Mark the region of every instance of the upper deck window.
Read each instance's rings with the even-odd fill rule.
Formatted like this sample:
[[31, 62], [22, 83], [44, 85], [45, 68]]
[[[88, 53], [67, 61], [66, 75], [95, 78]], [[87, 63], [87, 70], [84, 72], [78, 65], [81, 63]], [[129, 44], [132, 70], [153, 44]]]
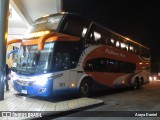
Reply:
[[87, 31], [88, 25], [89, 27], [89, 22], [84, 20], [80, 18], [77, 18], [73, 16], [69, 16], [66, 20], [66, 22], [63, 29], [63, 33], [66, 34], [80, 37], [84, 37]]

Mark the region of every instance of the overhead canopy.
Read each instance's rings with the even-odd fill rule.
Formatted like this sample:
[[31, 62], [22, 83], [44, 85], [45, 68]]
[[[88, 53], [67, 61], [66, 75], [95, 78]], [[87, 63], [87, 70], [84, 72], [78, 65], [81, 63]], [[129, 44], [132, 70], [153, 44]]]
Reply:
[[8, 33], [8, 41], [12, 40], [13, 39], [22, 39], [24, 34], [26, 34], [28, 31], [33, 22], [37, 19], [43, 16], [45, 16], [49, 14], [53, 14], [58, 12], [62, 12], [62, 1], [64, 0], [10, 0], [9, 12], [9, 16]]
[[21, 18], [25, 23], [27, 25], [31, 25], [33, 22], [34, 21], [38, 18], [46, 15], [55, 13], [63, 11], [62, 10], [62, 0], [10, 0], [10, 4], [15, 10]]

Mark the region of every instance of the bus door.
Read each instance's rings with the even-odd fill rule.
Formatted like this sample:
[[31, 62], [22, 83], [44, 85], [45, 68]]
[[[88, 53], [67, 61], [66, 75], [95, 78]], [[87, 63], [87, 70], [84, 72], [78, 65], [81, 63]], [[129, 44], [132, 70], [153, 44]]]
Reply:
[[69, 76], [70, 72], [70, 54], [68, 52], [62, 51], [56, 51], [55, 53], [54, 62], [54, 66], [55, 72], [56, 70], [59, 77], [56, 79], [54, 81], [53, 86], [54, 84], [53, 91], [56, 92], [58, 94], [65, 94], [63, 93], [67, 94], [68, 93], [69, 81], [70, 77], [69, 79], [70, 75]]

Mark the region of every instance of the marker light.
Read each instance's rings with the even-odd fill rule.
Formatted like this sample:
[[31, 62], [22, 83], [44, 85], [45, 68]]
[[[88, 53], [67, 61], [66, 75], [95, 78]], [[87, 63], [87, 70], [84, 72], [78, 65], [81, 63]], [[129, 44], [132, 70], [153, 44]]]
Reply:
[[50, 31], [39, 31], [41, 32], [37, 32], [26, 34], [24, 37], [24, 39], [32, 38], [36, 37], [40, 37], [46, 34], [50, 33]]
[[75, 86], [72, 82], [71, 86], [74, 87]]

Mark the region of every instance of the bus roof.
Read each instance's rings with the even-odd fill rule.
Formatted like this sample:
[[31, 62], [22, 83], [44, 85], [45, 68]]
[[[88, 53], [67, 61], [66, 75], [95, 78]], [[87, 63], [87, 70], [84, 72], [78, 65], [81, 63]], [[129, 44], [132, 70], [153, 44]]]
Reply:
[[80, 17], [82, 17], [77, 14], [66, 12], [59, 12], [61, 13], [56, 13], [43, 16], [35, 20], [36, 21], [40, 20], [41, 19], [46, 18], [51, 16], [60, 15], [71, 15]]
[[[149, 47], [147, 47], [133, 40], [132, 40], [129, 38], [119, 34], [109, 29], [108, 28], [101, 25], [91, 20], [85, 19], [88, 21], [90, 21], [90, 23], [93, 23], [101, 27], [114, 34], [124, 39], [126, 40], [124, 41], [128, 41], [138, 45], [147, 49], [149, 49]], [[73, 13], [65, 12], [60, 12], [62, 13], [58, 13], [47, 15], [46, 15], [36, 20], [36, 21], [46, 17], [49, 17], [55, 15], [68, 15], [75, 16], [79, 17], [83, 19], [83, 17], [77, 14]]]

